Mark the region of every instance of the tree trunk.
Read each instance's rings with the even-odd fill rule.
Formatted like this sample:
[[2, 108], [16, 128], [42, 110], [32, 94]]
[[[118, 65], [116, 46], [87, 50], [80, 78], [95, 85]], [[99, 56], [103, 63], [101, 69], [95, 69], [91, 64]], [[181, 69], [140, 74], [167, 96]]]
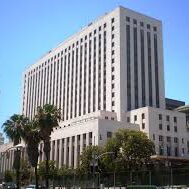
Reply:
[[16, 171], [16, 179], [17, 189], [20, 189], [20, 170], [18, 168]]
[[21, 153], [19, 149], [16, 149], [15, 153], [14, 151], [14, 160], [13, 167], [15, 168], [16, 172], [16, 179], [17, 189], [20, 189], [20, 157]]
[[45, 165], [46, 169], [46, 178], [45, 176], [46, 189], [50, 188], [49, 187], [49, 162], [50, 148], [51, 148], [50, 145], [50, 140], [46, 141], [44, 143], [44, 151], [46, 158], [46, 167]]
[[36, 189], [38, 189], [38, 179], [37, 166], [35, 166], [35, 177]]
[[46, 185], [46, 189], [50, 188], [49, 187], [49, 180], [48, 176], [49, 172], [49, 155], [47, 152], [46, 157], [46, 175], [45, 179]]

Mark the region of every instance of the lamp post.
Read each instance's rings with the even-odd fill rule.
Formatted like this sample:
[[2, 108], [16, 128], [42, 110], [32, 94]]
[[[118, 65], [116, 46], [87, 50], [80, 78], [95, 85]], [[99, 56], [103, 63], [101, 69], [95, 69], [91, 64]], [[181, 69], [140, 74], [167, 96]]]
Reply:
[[18, 144], [18, 145], [8, 148], [4, 153], [10, 152], [8, 151], [12, 149], [16, 149], [16, 150], [14, 154], [14, 160], [13, 167], [15, 168], [16, 172], [16, 179], [17, 189], [20, 189], [20, 163], [21, 149], [23, 149], [25, 146], [22, 144]]
[[[102, 156], [110, 154], [108, 155], [113, 154], [115, 153], [113, 152], [107, 152], [103, 153], [97, 156], [98, 155], [92, 154], [92, 160], [91, 164], [92, 168], [93, 182], [93, 188], [95, 188], [95, 167], [98, 166], [98, 161]], [[115, 170], [114, 172], [114, 189], [115, 187]]]

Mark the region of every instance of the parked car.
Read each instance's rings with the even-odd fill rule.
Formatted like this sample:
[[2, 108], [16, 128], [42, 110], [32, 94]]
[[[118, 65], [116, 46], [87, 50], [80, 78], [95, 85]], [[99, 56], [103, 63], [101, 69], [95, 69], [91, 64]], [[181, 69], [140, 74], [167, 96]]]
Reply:
[[12, 182], [8, 182], [8, 183], [3, 184], [3, 189], [17, 189], [17, 188], [16, 184]]
[[[27, 186], [26, 185], [25, 189], [36, 189], [36, 185], [35, 184], [31, 184]], [[39, 185], [38, 188], [41, 189], [42, 189], [41, 185]]]
[[129, 185], [128, 184], [127, 189], [158, 189], [158, 187], [154, 185]]

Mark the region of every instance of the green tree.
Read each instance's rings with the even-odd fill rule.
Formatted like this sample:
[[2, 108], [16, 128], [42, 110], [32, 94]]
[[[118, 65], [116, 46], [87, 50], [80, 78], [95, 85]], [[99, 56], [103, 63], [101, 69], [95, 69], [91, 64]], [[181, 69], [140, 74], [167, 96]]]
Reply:
[[140, 131], [129, 130], [125, 129], [120, 129], [115, 133], [114, 137], [109, 140], [108, 141], [105, 147], [105, 150], [114, 152], [114, 158], [113, 162], [110, 157], [106, 157], [104, 158], [104, 162], [107, 168], [108, 169], [127, 170], [134, 170], [138, 169], [142, 167], [142, 165], [147, 165], [150, 161], [150, 156], [154, 154], [155, 154], [154, 145], [154, 143], [150, 140], [148, 138], [146, 134]]
[[[22, 115], [14, 114], [14, 115], [10, 117], [11, 118], [2, 124], [3, 130], [7, 136], [9, 138], [13, 141], [13, 145], [15, 146], [19, 144], [21, 140], [24, 130], [24, 126], [28, 124], [28, 119]], [[18, 147], [14, 153], [14, 158], [13, 167], [15, 168], [16, 172], [16, 176], [17, 188], [20, 188], [20, 171], [19, 173], [20, 167], [20, 157], [21, 153]]]
[[4, 182], [13, 182], [13, 179], [14, 175], [12, 171], [6, 170], [4, 173]]
[[30, 122], [30, 123], [24, 126], [24, 131], [22, 137], [26, 144], [26, 150], [28, 155], [28, 159], [32, 167], [34, 167], [35, 173], [35, 175], [36, 189], [38, 189], [38, 179], [37, 168], [39, 153], [39, 149], [38, 151], [39, 144], [41, 140], [39, 130], [35, 122]]
[[[50, 145], [50, 139], [51, 133], [53, 130], [53, 128], [58, 126], [58, 123], [60, 119], [60, 111], [53, 105], [46, 104], [42, 109], [42, 107], [38, 107], [37, 114], [34, 119], [35, 123], [39, 129], [40, 131], [40, 136], [44, 144], [44, 148], [43, 149], [46, 159], [46, 175], [48, 174], [49, 170], [49, 157], [51, 148]], [[48, 177], [45, 178], [46, 185], [47, 189], [49, 186]]]
[[49, 166], [48, 173], [46, 173], [46, 161], [41, 161], [38, 165], [38, 170], [39, 176], [43, 177], [41, 178], [43, 179], [47, 178], [51, 180], [55, 179], [57, 177], [58, 171], [57, 167], [55, 165], [55, 161], [49, 160]]
[[[97, 160], [96, 158], [101, 154], [104, 152], [102, 147], [98, 146], [87, 146], [83, 151], [80, 157], [81, 164], [79, 168], [83, 173], [87, 173], [90, 172], [90, 169], [93, 163], [95, 162], [93, 162], [94, 160], [97, 164]], [[99, 159], [98, 164], [100, 164], [101, 163]]]
[[30, 166], [28, 161], [23, 159], [21, 159], [21, 170], [20, 168], [21, 174], [21, 181], [22, 185], [30, 184], [29, 183], [32, 176], [33, 171], [32, 170], [31, 166]]

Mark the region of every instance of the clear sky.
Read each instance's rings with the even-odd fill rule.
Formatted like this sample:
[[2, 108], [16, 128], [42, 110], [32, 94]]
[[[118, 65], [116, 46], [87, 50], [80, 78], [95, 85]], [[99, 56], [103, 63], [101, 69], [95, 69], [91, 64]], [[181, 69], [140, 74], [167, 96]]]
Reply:
[[25, 69], [41, 57], [45, 53], [71, 35], [78, 31], [84, 26], [98, 17], [120, 5], [159, 19], [163, 22], [164, 61], [166, 97], [168, 97], [189, 102], [188, 94], [189, 94], [188, 76], [189, 72], [189, 53], [188, 49], [189, 41], [189, 0], [68, 0], [1, 0], [0, 5], [0, 128], [4, 121], [8, 119], [12, 114], [21, 112], [21, 94], [22, 74]]

